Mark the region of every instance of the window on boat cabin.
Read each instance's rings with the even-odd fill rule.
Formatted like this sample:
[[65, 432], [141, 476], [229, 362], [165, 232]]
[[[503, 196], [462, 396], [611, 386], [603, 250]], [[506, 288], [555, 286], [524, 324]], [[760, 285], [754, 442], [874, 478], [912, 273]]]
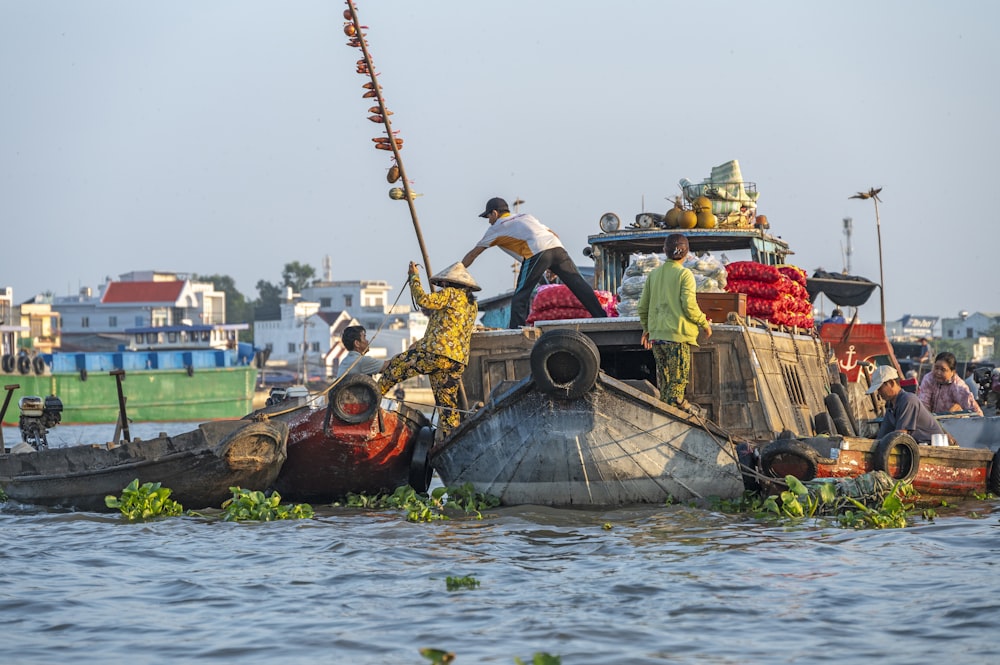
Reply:
[[118, 327], [118, 325], [117, 316], [109, 316], [108, 323], [109, 327], [114, 328]]
[[81, 318], [81, 328], [88, 328], [89, 326], [89, 318], [90, 317], [84, 316], [82, 317]]
[[344, 306], [348, 308], [352, 306], [352, 295], [346, 294], [344, 296]]
[[297, 351], [297, 347], [296, 343], [288, 343], [288, 352], [290, 353], [294, 353]]

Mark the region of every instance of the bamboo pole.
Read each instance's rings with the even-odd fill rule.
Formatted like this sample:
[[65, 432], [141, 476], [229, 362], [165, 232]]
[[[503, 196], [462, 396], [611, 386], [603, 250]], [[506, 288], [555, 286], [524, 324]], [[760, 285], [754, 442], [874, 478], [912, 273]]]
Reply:
[[407, 203], [428, 279], [428, 289], [432, 291], [434, 287], [429, 283], [429, 279], [432, 274], [431, 266], [418, 219], [414, 202], [414, 198], [401, 156], [400, 151], [401, 146], [397, 144], [394, 136], [389, 112], [384, 100], [371, 57], [353, 0], [345, 0], [349, 9], [345, 13], [345, 20], [350, 13], [349, 20], [353, 23], [355, 30], [353, 38], [357, 40], [357, 45], [362, 51], [366, 69], [371, 81], [372, 89], [377, 102], [396, 166], [398, 168], [405, 199]]

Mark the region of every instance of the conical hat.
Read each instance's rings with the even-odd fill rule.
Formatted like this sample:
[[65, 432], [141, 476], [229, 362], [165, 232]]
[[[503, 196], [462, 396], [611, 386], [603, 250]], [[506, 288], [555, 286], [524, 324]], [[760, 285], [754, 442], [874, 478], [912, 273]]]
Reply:
[[456, 262], [444, 270], [431, 277], [430, 280], [433, 283], [440, 283], [444, 282], [468, 288], [474, 291], [482, 290], [474, 279], [466, 269], [462, 262]]

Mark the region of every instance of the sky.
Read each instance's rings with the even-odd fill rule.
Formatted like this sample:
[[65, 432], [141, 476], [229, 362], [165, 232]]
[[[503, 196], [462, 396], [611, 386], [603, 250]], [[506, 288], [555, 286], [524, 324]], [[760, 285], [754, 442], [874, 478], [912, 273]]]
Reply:
[[[790, 261], [806, 270], [850, 271], [878, 282], [880, 235], [887, 321], [913, 315], [953, 317], [960, 311], [1000, 312], [996, 259], [999, 236], [991, 197], [1000, 181], [1000, 91], [994, 30], [1000, 23], [1000, 2], [984, 1], [674, 2], [667, 0], [569, 1], [362, 0], [357, 6], [394, 129], [403, 140], [402, 163], [415, 192], [416, 224], [405, 202], [388, 197], [391, 154], [372, 147], [384, 128], [372, 122], [355, 63], [362, 55], [344, 36], [344, 3], [318, 0], [274, 1], [0, 0], [0, 286], [13, 287], [15, 303], [45, 292], [66, 296], [136, 269], [229, 275], [247, 298], [256, 298], [259, 279], [279, 284], [285, 263], [311, 264], [322, 278], [328, 256], [333, 280], [380, 279], [401, 287], [410, 259], [423, 264], [416, 229], [420, 230], [434, 273], [461, 259], [487, 228], [477, 216], [491, 196], [503, 196], [556, 231], [577, 262], [602, 213], [613, 211], [627, 224], [641, 211], [666, 212], [682, 178], [699, 181], [733, 158], [760, 193], [757, 210], [795, 251]], [[513, 287], [512, 260], [497, 248], [480, 255], [470, 270], [488, 297]], [[873, 203], [847, 197], [881, 186], [878, 224]], [[878, 292], [859, 312], [866, 321], [880, 320]], [[854, 221], [849, 245], [843, 230], [845, 216]]]

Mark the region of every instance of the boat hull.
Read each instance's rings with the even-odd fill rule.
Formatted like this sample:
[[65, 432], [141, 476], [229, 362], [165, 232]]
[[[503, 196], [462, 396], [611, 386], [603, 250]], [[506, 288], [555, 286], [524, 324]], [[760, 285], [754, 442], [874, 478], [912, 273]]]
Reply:
[[[316, 408], [306, 405], [284, 408], [279, 404], [256, 412], [263, 417], [286, 423], [289, 429], [287, 459], [274, 483], [274, 488], [285, 498], [296, 501], [324, 503], [340, 500], [351, 494], [384, 494], [411, 483], [419, 431], [430, 423], [419, 411], [404, 407], [398, 411], [379, 408], [371, 417], [361, 422], [349, 423], [328, 412], [328, 407]], [[430, 479], [424, 449], [422, 459], [416, 460], [419, 469], [427, 469], [426, 480], [421, 473], [417, 489], [424, 492]]]
[[[792, 475], [802, 480], [817, 478], [853, 478], [875, 470], [883, 470], [896, 480], [910, 477], [909, 482], [921, 495], [951, 497], [966, 497], [991, 491], [991, 470], [997, 455], [988, 449], [953, 446], [916, 445], [917, 455], [917, 468], [915, 474], [911, 471], [913, 460], [905, 448], [895, 448], [886, 458], [885, 469], [877, 462], [879, 441], [871, 439], [818, 437], [796, 441], [805, 449], [812, 449], [813, 453], [805, 452], [815, 460], [815, 475], [795, 449], [795, 444], [780, 443], [789, 453], [775, 462], [769, 462], [761, 469], [764, 474], [779, 477]], [[770, 458], [766, 446], [761, 449], [762, 461]]]
[[447, 487], [471, 483], [476, 491], [497, 496], [503, 505], [532, 504], [560, 506], [611, 506], [716, 497], [735, 498], [744, 491], [735, 449], [724, 433], [704, 421], [669, 406], [627, 384], [600, 373], [593, 388], [575, 399], [560, 399], [540, 390], [531, 377], [521, 380], [483, 406], [431, 452], [430, 462]]
[[[257, 369], [251, 365], [197, 368], [190, 371], [183, 369], [126, 370], [122, 389], [127, 398], [126, 411], [130, 419], [143, 422], [204, 421], [219, 419], [238, 419], [252, 410]], [[119, 406], [116, 382], [106, 371], [86, 372], [0, 375], [3, 385], [19, 385], [12, 399], [14, 405], [20, 396], [33, 395], [40, 396], [57, 395], [63, 403], [61, 423], [66, 424], [114, 423], [118, 420]], [[11, 408], [4, 414], [3, 424], [18, 425], [17, 408]]]
[[195, 429], [178, 435], [128, 442], [110, 449], [105, 445], [85, 445], [0, 456], [0, 486], [10, 499], [24, 503], [71, 508], [90, 511], [106, 511], [105, 496], [118, 496], [135, 478], [141, 483], [156, 482], [172, 490], [171, 498], [188, 508], [218, 507], [232, 495], [230, 487], [264, 490], [272, 485], [286, 457], [287, 425], [277, 422], [272, 423], [233, 420], [203, 423]]

